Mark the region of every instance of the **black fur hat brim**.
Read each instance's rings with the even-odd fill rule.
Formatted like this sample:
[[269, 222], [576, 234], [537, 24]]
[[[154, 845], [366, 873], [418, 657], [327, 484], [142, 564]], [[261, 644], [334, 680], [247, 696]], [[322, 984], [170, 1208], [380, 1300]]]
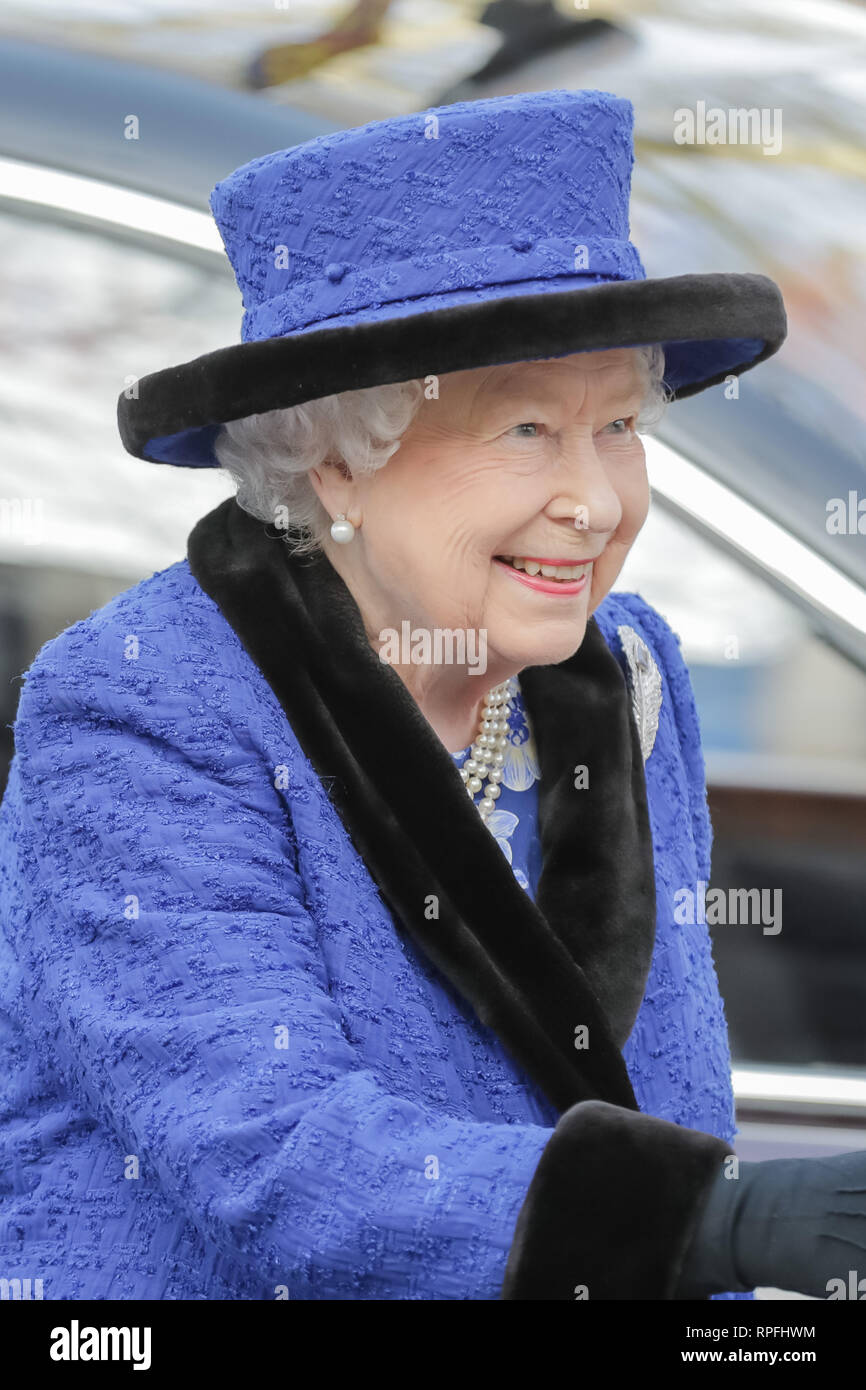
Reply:
[[761, 274], [705, 273], [653, 279], [620, 281], [553, 292], [521, 294], [519, 287], [501, 297], [396, 315], [382, 320], [313, 330], [225, 347], [144, 377], [118, 398], [118, 425], [125, 450], [139, 458], [188, 467], [218, 467], [213, 445], [223, 423], [345, 391], [470, 369], [581, 352], [661, 343], [665, 351], [665, 382], [676, 401], [749, 370], [778, 351], [788, 331], [780, 288]]

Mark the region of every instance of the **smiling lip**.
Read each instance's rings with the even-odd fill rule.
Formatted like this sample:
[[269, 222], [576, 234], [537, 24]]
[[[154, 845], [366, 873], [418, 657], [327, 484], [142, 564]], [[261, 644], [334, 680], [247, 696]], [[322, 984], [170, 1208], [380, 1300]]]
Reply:
[[[542, 593], [572, 596], [581, 592], [586, 586], [591, 573], [592, 562], [587, 560], [584, 575], [574, 580], [551, 580], [541, 575], [531, 576], [494, 557], [494, 563], [512, 576], [519, 582]], [[557, 563], [553, 561], [544, 561], [544, 563]]]
[[543, 564], [562, 566], [567, 566], [588, 564], [598, 557], [594, 556], [580, 559], [574, 557], [558, 558], [527, 556], [517, 556], [517, 558], [527, 561]]

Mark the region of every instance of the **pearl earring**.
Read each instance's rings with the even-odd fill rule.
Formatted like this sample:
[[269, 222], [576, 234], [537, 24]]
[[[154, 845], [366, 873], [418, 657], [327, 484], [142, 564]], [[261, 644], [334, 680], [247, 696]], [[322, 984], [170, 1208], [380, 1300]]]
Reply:
[[351, 542], [355, 535], [356, 527], [348, 520], [345, 515], [341, 513], [331, 525], [330, 532], [332, 539], [339, 544], [347, 544]]

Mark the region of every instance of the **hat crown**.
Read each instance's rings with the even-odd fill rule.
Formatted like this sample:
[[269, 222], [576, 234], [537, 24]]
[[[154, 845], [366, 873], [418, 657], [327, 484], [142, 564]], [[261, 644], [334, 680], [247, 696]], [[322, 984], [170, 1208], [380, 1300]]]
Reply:
[[475, 289], [487, 296], [499, 286], [537, 281], [543, 289], [565, 288], [576, 280], [645, 279], [638, 253], [629, 241], [628, 213], [633, 155], [633, 105], [627, 100], [602, 91], [561, 89], [457, 103], [333, 133], [251, 161], [216, 185], [210, 204], [240, 288], [245, 308], [243, 338], [248, 341], [348, 322], [359, 312], [412, 312], [412, 300], [431, 293], [442, 296], [442, 305]]

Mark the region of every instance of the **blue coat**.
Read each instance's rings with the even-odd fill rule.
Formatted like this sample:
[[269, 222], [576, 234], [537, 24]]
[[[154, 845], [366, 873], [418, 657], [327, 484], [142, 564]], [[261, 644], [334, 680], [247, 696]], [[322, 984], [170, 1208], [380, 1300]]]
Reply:
[[[698, 1202], [735, 1133], [727, 1030], [706, 925], [677, 925], [672, 901], [676, 888], [709, 878], [711, 838], [697, 716], [677, 636], [638, 594], [611, 593], [594, 615], [605, 644], [626, 671], [615, 629], [627, 623], [645, 640], [663, 677], [658, 733], [645, 772], [658, 908], [645, 989], [621, 1055], [641, 1116], [591, 1090], [570, 1109], [552, 1100], [428, 954], [396, 922], [261, 668], [184, 559], [134, 586], [42, 647], [24, 679], [15, 731], [16, 750], [0, 817], [0, 1277], [41, 1280], [45, 1299], [498, 1299], [530, 1185], [546, 1199], [543, 1158], [567, 1126], [575, 1154], [599, 1158], [591, 1242], [565, 1273], [594, 1298], [611, 1263], [624, 1271], [609, 1297], [669, 1297]], [[605, 1123], [616, 1107], [615, 1122], [645, 1121], [654, 1143], [671, 1134], [702, 1156], [700, 1182], [671, 1187], [664, 1220], [653, 1226], [651, 1191], [629, 1196], [605, 1185]], [[615, 1225], [627, 1201], [634, 1201], [634, 1229]]]

